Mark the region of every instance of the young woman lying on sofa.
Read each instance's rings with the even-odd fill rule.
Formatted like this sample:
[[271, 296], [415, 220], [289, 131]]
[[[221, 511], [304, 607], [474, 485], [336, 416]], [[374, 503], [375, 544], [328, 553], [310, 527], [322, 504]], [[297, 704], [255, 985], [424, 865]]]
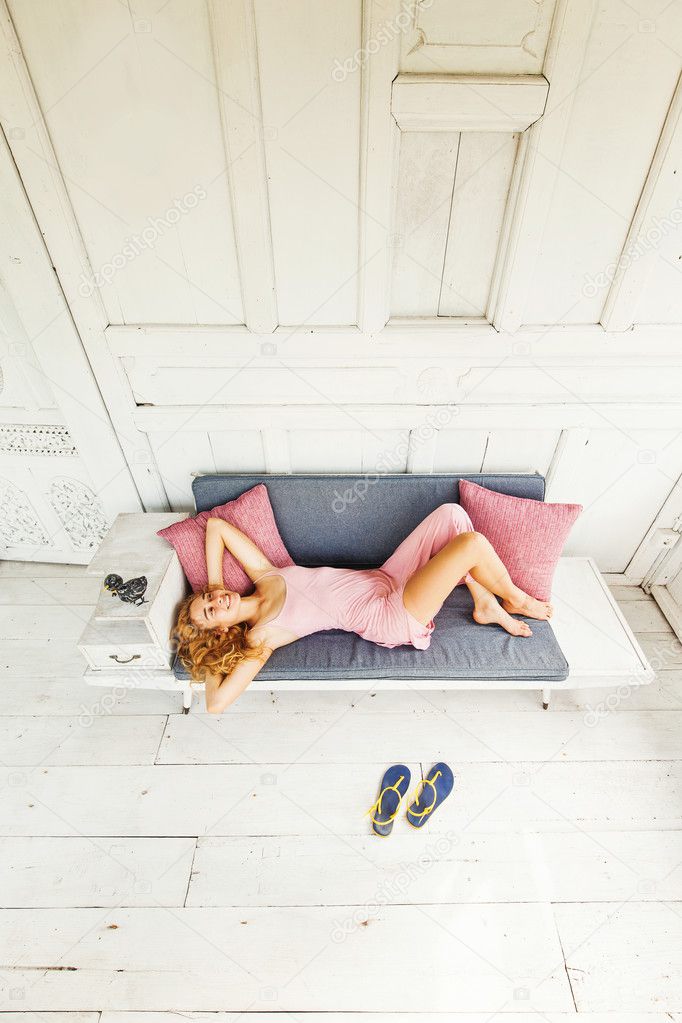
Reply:
[[[322, 630], [343, 629], [386, 648], [407, 644], [423, 650], [429, 646], [435, 618], [448, 594], [460, 583], [466, 584], [474, 600], [473, 619], [480, 624], [497, 624], [513, 636], [528, 637], [533, 633], [527, 623], [511, 617], [514, 613], [541, 620], [552, 617], [552, 605], [527, 594], [512, 583], [509, 573], [486, 537], [474, 530], [470, 518], [461, 506], [449, 502], [436, 508], [408, 536], [380, 568], [366, 570], [326, 567], [274, 566], [242, 531], [220, 518], [208, 518], [206, 533], [206, 557], [209, 585], [204, 592], [190, 595], [180, 607], [175, 634], [179, 657], [194, 679], [205, 681], [206, 707], [210, 713], [221, 713], [245, 690], [275, 649]], [[222, 573], [223, 553], [226, 548], [237, 560], [255, 585], [254, 592], [245, 596], [224, 588]]]

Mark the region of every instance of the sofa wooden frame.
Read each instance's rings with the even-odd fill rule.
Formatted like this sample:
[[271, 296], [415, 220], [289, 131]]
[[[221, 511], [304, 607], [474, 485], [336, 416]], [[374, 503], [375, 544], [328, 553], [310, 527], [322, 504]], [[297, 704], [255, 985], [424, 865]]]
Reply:
[[[565, 680], [548, 683], [539, 680], [479, 679], [388, 678], [288, 680], [255, 679], [249, 688], [271, 691], [325, 689], [331, 685], [336, 689], [362, 691], [419, 689], [430, 690], [504, 689], [541, 691], [543, 708], [548, 709], [552, 690], [563, 690], [610, 687], [617, 690], [618, 698], [626, 698], [633, 687], [650, 683], [655, 677], [654, 669], [639, 644], [592, 557], [569, 557], [560, 558], [554, 581], [553, 598], [555, 610], [552, 626], [569, 665], [569, 675]], [[182, 693], [184, 712], [189, 712], [194, 691], [202, 691], [203, 684], [176, 678], [172, 668], [147, 667], [143, 662], [109, 669], [87, 669], [85, 675], [87, 682], [94, 685], [178, 691]], [[142, 513], [134, 517], [139, 521], [139, 542], [142, 550], [156, 540], [156, 530], [183, 515], [174, 513]], [[98, 553], [87, 570], [96, 575], [102, 571], [102, 560]], [[666, 650], [656, 651], [656, 661], [665, 664]]]

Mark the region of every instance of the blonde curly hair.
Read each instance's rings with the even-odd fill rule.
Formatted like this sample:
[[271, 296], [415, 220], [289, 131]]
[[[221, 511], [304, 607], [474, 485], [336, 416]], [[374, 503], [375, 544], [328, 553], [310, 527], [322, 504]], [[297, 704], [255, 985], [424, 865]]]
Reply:
[[250, 630], [245, 622], [237, 623], [223, 631], [216, 628], [199, 628], [190, 617], [190, 607], [195, 598], [201, 594], [191, 593], [180, 605], [175, 626], [170, 636], [175, 643], [179, 659], [194, 680], [205, 682], [207, 675], [227, 675], [242, 661], [258, 656], [262, 652], [263, 644], [256, 646], [249, 643], [248, 638]]

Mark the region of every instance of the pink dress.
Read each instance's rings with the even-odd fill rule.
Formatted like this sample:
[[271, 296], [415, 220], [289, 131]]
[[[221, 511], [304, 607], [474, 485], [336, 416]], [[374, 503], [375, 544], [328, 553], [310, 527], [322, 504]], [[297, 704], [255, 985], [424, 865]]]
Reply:
[[408, 612], [403, 603], [403, 590], [410, 577], [455, 536], [474, 529], [466, 512], [458, 504], [446, 503], [435, 509], [407, 537], [381, 567], [367, 570], [326, 567], [287, 566], [270, 570], [263, 575], [281, 575], [286, 585], [284, 605], [278, 615], [265, 624], [282, 627], [300, 638], [322, 630], [339, 629], [354, 633], [381, 646], [392, 648], [401, 645], [411, 645], [416, 648], [427, 649], [435, 626], [432, 618], [425, 626]]

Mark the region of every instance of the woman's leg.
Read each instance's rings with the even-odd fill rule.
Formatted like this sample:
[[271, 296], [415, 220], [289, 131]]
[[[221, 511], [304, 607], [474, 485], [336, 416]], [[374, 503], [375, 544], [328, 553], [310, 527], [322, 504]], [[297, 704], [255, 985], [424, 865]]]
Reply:
[[453, 538], [426, 563], [409, 578], [403, 592], [403, 602], [406, 608], [416, 619], [424, 624], [428, 623], [438, 611], [458, 581], [470, 574], [474, 580], [493, 593], [503, 598], [505, 610], [540, 619], [551, 618], [552, 606], [528, 595], [513, 583], [506, 568], [487, 539], [481, 533], [467, 532]]
[[[405, 586], [409, 579], [452, 539], [461, 534], [473, 531], [473, 525], [469, 517], [462, 507], [454, 503], [444, 503], [432, 511], [401, 543], [380, 568], [389, 575], [401, 586]], [[455, 582], [464, 582], [463, 578]]]
[[521, 636], [532, 636], [532, 631], [527, 623], [512, 617], [498, 602], [494, 594], [479, 583], [474, 580], [472, 576], [468, 574], [465, 581], [474, 601], [473, 618], [478, 624], [497, 624], [511, 634]]

